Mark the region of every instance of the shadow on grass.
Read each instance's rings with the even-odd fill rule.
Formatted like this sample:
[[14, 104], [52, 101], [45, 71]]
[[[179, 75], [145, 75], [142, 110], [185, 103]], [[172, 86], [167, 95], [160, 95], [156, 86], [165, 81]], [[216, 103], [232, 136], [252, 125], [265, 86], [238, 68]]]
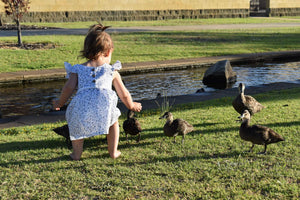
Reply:
[[204, 159], [205, 160], [223, 158], [228, 158], [239, 157], [244, 152], [236, 151], [231, 151], [233, 152], [217, 153], [200, 153], [199, 151], [199, 155], [195, 155], [179, 156], [165, 157], [163, 158], [159, 157], [155, 157], [152, 159], [140, 162], [129, 162], [119, 163], [120, 165], [129, 166], [135, 165], [137, 164], [141, 165], [145, 164], [161, 162], [172, 163], [185, 161], [202, 160]]
[[[195, 127], [202, 127], [204, 128], [206, 129], [202, 130], [196, 130], [191, 133], [194, 134], [210, 134], [223, 132], [238, 131], [240, 126], [240, 124], [238, 124], [235, 126], [230, 127], [226, 128], [213, 128], [217, 125], [221, 123], [201, 123], [199, 124], [192, 125]], [[207, 126], [214, 126], [210, 130], [209, 128], [205, 128], [206, 127]]]
[[13, 161], [5, 163], [1, 163], [0, 166], [3, 167], [10, 167], [11, 165], [24, 166], [24, 165], [36, 163], [36, 164], [41, 163], [50, 163], [64, 161], [71, 161], [71, 159], [69, 155], [70, 154], [66, 155], [65, 155], [54, 158], [45, 159], [27, 160], [17, 161]]
[[[68, 148], [64, 141], [64, 138], [60, 137], [62, 138], [44, 140], [32, 141], [19, 141], [4, 143], [0, 143], [0, 153], [17, 152], [22, 151], [26, 151], [47, 149], [51, 149]], [[130, 163], [119, 163], [125, 165], [141, 164], [154, 163], [159, 161], [170, 162], [175, 162], [188, 160], [203, 159], [228, 158], [233, 157], [237, 157], [244, 153], [242, 151], [233, 151], [229, 152], [219, 153], [208, 152], [201, 152], [197, 155], [176, 156], [168, 157], [160, 158], [162, 157], [155, 157], [150, 159], [146, 161]], [[148, 142], [142, 140], [149, 139], [159, 137], [164, 137], [162, 128], [153, 128], [143, 130], [150, 133], [142, 135], [140, 144], [135, 142], [135, 137], [132, 137], [131, 140], [127, 143], [123, 136], [119, 146], [120, 149], [124, 149], [134, 147], [145, 147], [151, 145], [156, 142]], [[1, 163], [0, 166], [4, 167], [8, 167], [11, 165], [24, 165], [32, 163], [48, 163], [60, 161], [66, 161], [70, 160], [69, 154], [55, 158], [43, 159], [36, 158], [38, 159], [24, 160], [21, 161], [13, 160], [6, 163]], [[233, 127], [225, 128], [213, 128], [220, 123], [200, 123], [193, 126], [198, 127], [207, 127], [208, 129], [210, 125], [213, 129], [203, 130], [197, 130], [191, 133], [191, 135], [202, 134], [210, 134], [222, 132], [236, 131], [238, 135], [239, 125]], [[94, 150], [99, 150], [99, 148], [107, 149], [106, 141], [106, 137], [102, 136], [100, 137], [90, 138], [85, 140], [84, 147], [85, 149]], [[273, 127], [281, 127], [298, 126], [300, 125], [300, 121], [293, 121], [291, 122], [273, 123], [263, 124], [264, 126]], [[107, 152], [100, 157], [108, 156]]]
[[[16, 151], [27, 150], [46, 149], [45, 148], [49, 149], [64, 148], [68, 148], [63, 138], [62, 137], [58, 139], [48, 140], [31, 141], [19, 142], [21, 141], [16, 142], [0, 143], [0, 153], [12, 152]], [[209, 134], [223, 132], [238, 131], [240, 126], [238, 123], [237, 125], [232, 127], [226, 128], [216, 128], [205, 130], [196, 130], [190, 133], [190, 135], [203, 134]], [[99, 145], [107, 143], [106, 137], [99, 137], [95, 138], [89, 138], [84, 141], [84, 148], [89, 149], [95, 148], [99, 148]], [[160, 137], [164, 137], [163, 130], [159, 128], [155, 128], [153, 129], [145, 129], [144, 132], [154, 132], [156, 133], [141, 134], [141, 141], [146, 139], [150, 139]], [[125, 148], [129, 146], [142, 146], [151, 145], [143, 142], [137, 143], [135, 142], [136, 136], [128, 136], [129, 142], [127, 143], [124, 135], [121, 135], [120, 142], [127, 144], [120, 144], [120, 148]], [[281, 127], [298, 126], [300, 125], [300, 121], [294, 121], [292, 122], [274, 123], [262, 124], [263, 126], [274, 127]], [[201, 123], [193, 126], [198, 127], [213, 126], [219, 123]]]
[[17, 142], [12, 142], [4, 143], [0, 144], [0, 152], [3, 153], [19, 151], [33, 150], [42, 149], [55, 149], [61, 147], [66, 147], [67, 149], [67, 146], [64, 141], [65, 140], [41, 140], [37, 141], [33, 141]]
[[220, 124], [221, 123], [201, 123], [199, 124], [193, 124], [194, 127], [199, 127], [212, 126]]
[[269, 127], [287, 127], [294, 126], [298, 126], [300, 125], [300, 121], [295, 121], [293, 122], [289, 122], [275, 123], [261, 124], [261, 125]]
[[[155, 128], [147, 129], [143, 129], [141, 133], [141, 140], [150, 139], [158, 137], [163, 135], [163, 127], [159, 128]], [[136, 139], [136, 136], [134, 136], [128, 135], [128, 138], [132, 140], [132, 139]], [[124, 137], [125, 139], [125, 134], [126, 133], [122, 134]]]
[[[249, 31], [252, 33], [246, 32], [231, 32], [233, 31], [225, 32], [203, 31], [154, 31], [152, 32], [146, 32], [126, 33], [122, 33], [125, 35], [129, 34], [134, 35], [139, 38], [142, 37], [144, 42], [153, 44], [153, 42], [158, 44], [165, 45], [178, 45], [187, 46], [185, 45], [194, 46], [203, 46], [203, 43], [217, 46], [227, 44], [237, 44], [241, 43], [241, 41], [251, 47], [255, 47], [263, 45], [266, 49], [270, 49], [288, 45], [297, 49], [298, 33], [284, 33], [279, 32], [274, 35], [274, 32], [257, 32]], [[253, 38], [257, 39], [253, 42]], [[276, 40], [273, 40], [275, 36]]]

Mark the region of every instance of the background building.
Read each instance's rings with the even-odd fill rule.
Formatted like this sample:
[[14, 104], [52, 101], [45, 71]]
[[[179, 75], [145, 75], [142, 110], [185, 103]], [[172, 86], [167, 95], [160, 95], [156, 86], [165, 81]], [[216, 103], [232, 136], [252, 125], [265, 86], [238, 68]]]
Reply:
[[[49, 0], [45, 1], [35, 0], [31, 0], [29, 13], [24, 16], [23, 21], [30, 22], [52, 22], [73, 21], [118, 20], [124, 21], [135, 20], [154, 20], [195, 18], [209, 18], [232, 17], [248, 17], [250, 14], [250, 9], [253, 12], [262, 13], [267, 16], [300, 15], [300, 0], [208, 0], [150, 0], [95, 0], [91, 1], [81, 0]], [[11, 19], [5, 15], [3, 3], [0, 1], [0, 16], [3, 22], [10, 22]]]
[[263, 16], [300, 16], [300, 0], [250, 0], [250, 15]]

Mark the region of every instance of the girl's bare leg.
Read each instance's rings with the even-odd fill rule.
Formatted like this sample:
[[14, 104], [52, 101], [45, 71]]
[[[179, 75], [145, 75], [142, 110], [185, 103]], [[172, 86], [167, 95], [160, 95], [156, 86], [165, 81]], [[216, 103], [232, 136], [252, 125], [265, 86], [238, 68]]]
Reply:
[[79, 160], [81, 157], [83, 151], [83, 147], [84, 139], [81, 139], [77, 140], [73, 140], [72, 143], [73, 151], [70, 155], [70, 157], [74, 160]]
[[121, 152], [117, 150], [119, 139], [119, 126], [118, 122], [115, 122], [109, 129], [109, 134], [107, 135], [108, 149], [110, 156], [110, 157], [114, 159], [117, 158], [121, 155]]

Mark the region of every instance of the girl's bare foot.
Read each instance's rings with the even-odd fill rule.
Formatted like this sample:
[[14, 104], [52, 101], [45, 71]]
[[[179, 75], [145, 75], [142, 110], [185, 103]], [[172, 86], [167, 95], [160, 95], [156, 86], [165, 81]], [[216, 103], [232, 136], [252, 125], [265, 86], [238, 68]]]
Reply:
[[110, 154], [111, 158], [115, 159], [119, 157], [121, 154], [121, 152], [119, 151], [115, 151], [117, 152], [112, 155], [111, 156]]
[[70, 155], [71, 159], [76, 161], [80, 160], [80, 157], [77, 157], [73, 154], [75, 153], [71, 153]]
[[83, 147], [84, 139], [81, 139], [77, 140], [73, 140], [72, 143], [73, 150], [71, 154], [70, 153], [70, 157], [74, 160], [80, 160], [83, 150]]

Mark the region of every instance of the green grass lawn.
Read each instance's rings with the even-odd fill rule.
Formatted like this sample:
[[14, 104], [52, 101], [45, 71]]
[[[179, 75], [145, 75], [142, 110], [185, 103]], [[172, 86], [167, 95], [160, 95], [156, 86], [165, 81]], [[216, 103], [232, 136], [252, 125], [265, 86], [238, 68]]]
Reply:
[[[120, 139], [119, 148], [122, 152], [121, 157], [114, 162], [108, 155], [105, 136], [98, 136], [86, 140], [82, 160], [77, 162], [69, 160], [70, 150], [66, 148], [63, 138], [55, 134], [51, 129], [65, 123], [47, 124], [0, 130], [0, 180], [0, 194], [2, 199], [299, 199], [300, 193], [300, 120], [300, 88], [276, 91], [253, 96], [267, 107], [253, 117], [251, 124], [259, 124], [267, 126], [279, 133], [285, 138], [284, 142], [269, 145], [267, 155], [261, 155], [255, 154], [263, 150], [263, 146], [256, 146], [253, 153], [246, 153], [251, 144], [240, 139], [238, 132], [240, 124], [236, 122], [238, 115], [231, 105], [233, 98], [229, 97], [190, 104], [179, 105], [171, 110], [175, 118], [182, 118], [194, 125], [195, 131], [186, 136], [184, 145], [180, 144], [181, 137], [176, 138], [178, 142], [174, 144], [172, 138], [164, 137], [162, 128], [165, 122], [158, 119], [161, 113], [157, 110], [146, 110], [139, 114], [138, 118], [142, 125], [143, 129], [141, 142], [137, 144], [133, 137], [128, 144], [123, 133]], [[123, 115], [119, 121], [121, 125], [125, 119]]]
[[[264, 52], [293, 50], [300, 49], [299, 37], [300, 35], [300, 27], [292, 27], [290, 28], [245, 29], [227, 30], [183, 31], [149, 32], [131, 33], [112, 33], [115, 49], [112, 60], [113, 62], [119, 60], [124, 63], [128, 63], [144, 61], [156, 61], [177, 59], [227, 55]], [[67, 61], [73, 64], [83, 62], [85, 59], [78, 57], [83, 45], [84, 36], [77, 36], [71, 35], [63, 36], [54, 35], [50, 36], [23, 36], [24, 43], [35, 43], [46, 42], [57, 45], [55, 49], [41, 50], [23, 50], [0, 49], [0, 59], [2, 62], [0, 68], [0, 72], [7, 72], [31, 70], [59, 68], [63, 68], [63, 62]], [[0, 42], [16, 42], [17, 37], [0, 37]]]

